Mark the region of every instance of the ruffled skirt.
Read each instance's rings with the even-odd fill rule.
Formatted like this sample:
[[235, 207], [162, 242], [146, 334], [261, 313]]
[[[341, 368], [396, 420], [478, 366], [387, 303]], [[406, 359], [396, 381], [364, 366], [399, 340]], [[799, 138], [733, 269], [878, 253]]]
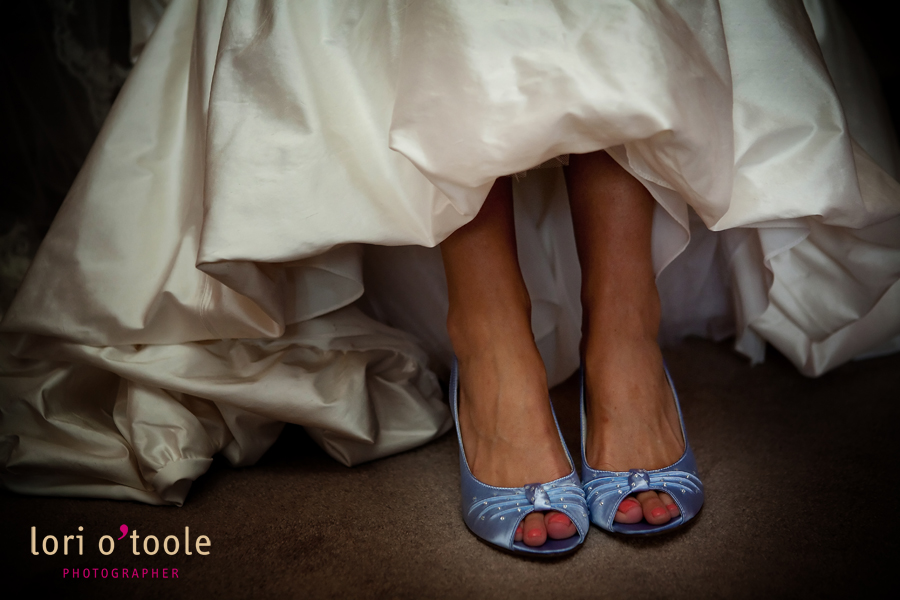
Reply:
[[4, 486], [23, 493], [94, 496], [179, 504], [219, 451], [237, 466], [254, 463], [271, 444], [285, 421], [302, 425], [333, 457], [349, 465], [409, 449], [439, 436], [451, 426], [437, 378], [453, 356], [444, 326], [447, 301], [438, 243], [475, 216], [495, 178], [513, 173], [519, 258], [533, 302], [533, 329], [553, 385], [578, 368], [580, 276], [561, 167], [529, 170], [558, 156], [604, 149], [656, 198], [652, 255], [663, 305], [663, 338], [735, 336], [736, 349], [758, 362], [769, 342], [811, 376], [860, 355], [900, 349], [900, 192], [896, 144], [865, 97], [867, 71], [852, 60], [853, 40], [826, 2], [618, 2], [509, 3], [476, 1], [212, 2], [173, 1], [154, 30], [0, 328], [2, 412], [0, 424], [0, 469]]

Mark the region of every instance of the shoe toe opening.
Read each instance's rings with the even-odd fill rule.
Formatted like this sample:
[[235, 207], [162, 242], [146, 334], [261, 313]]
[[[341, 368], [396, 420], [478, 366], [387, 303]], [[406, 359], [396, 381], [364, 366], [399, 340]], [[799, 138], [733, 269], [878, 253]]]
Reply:
[[612, 528], [613, 532], [618, 533], [637, 535], [656, 533], [677, 527], [684, 523], [683, 515], [680, 515], [661, 525], [655, 525], [642, 521], [638, 523], [627, 524], [623, 523], [614, 523]]
[[522, 542], [514, 542], [513, 549], [518, 552], [533, 554], [553, 554], [562, 553], [573, 550], [580, 544], [580, 536], [577, 534], [568, 538], [557, 540], [548, 538], [543, 545], [534, 547], [528, 546]]

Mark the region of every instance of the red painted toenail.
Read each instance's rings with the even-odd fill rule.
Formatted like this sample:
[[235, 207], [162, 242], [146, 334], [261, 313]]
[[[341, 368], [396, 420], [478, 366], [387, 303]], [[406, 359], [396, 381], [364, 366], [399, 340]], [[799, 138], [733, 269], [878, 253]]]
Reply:
[[558, 514], [551, 516], [548, 520], [549, 523], [558, 524], [562, 524], [566, 525], [570, 523], [569, 519], [566, 515], [562, 514]]
[[674, 503], [666, 506], [667, 509], [671, 511], [671, 510], [675, 510], [678, 511], [678, 507]]
[[526, 535], [530, 538], [538, 538], [542, 536], [542, 533], [540, 529], [533, 529], [528, 531]]
[[640, 506], [639, 502], [635, 500], [629, 498], [624, 500], [619, 506], [619, 511], [624, 512], [631, 510], [635, 508], [639, 508]]
[[651, 512], [652, 516], [657, 517], [661, 517], [668, 514], [666, 509], [665, 509], [661, 507], [656, 507], [658, 508], [654, 508]]

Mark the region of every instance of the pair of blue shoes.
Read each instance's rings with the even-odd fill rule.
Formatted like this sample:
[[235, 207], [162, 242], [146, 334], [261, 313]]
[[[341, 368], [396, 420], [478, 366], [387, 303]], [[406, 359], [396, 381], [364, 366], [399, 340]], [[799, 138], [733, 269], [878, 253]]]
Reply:
[[[667, 369], [666, 376], [674, 394], [685, 445], [685, 452], [678, 461], [665, 468], [649, 471], [634, 469], [624, 472], [598, 471], [588, 466], [584, 452], [586, 429], [583, 370], [581, 390], [581, 432], [582, 476], [580, 480], [553, 413], [559, 436], [572, 470], [567, 476], [550, 482], [529, 484], [519, 488], [492, 487], [477, 480], [469, 469], [461, 437], [458, 414], [459, 379], [457, 362], [454, 357], [449, 391], [451, 411], [456, 425], [459, 447], [463, 519], [469, 529], [481, 539], [504, 550], [539, 557], [554, 557], [573, 552], [583, 543], [591, 522], [610, 532], [626, 534], [646, 534], [657, 533], [678, 527], [696, 515], [704, 502], [703, 485], [698, 477], [695, 459], [687, 439], [679, 401]], [[644, 522], [630, 524], [614, 523], [614, 517], [619, 504], [630, 494], [648, 490], [667, 493], [679, 508], [681, 515], [662, 525], [654, 525]], [[562, 540], [548, 539], [543, 545], [534, 547], [515, 541], [515, 531], [528, 513], [535, 512], [557, 511], [566, 515], [575, 526], [578, 534]]]

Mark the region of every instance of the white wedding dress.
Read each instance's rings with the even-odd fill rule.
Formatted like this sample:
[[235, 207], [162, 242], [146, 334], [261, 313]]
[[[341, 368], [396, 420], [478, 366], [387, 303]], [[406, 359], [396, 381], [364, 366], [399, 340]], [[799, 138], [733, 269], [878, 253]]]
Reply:
[[664, 308], [663, 338], [735, 336], [737, 349], [758, 362], [768, 341], [811, 376], [863, 354], [900, 349], [900, 191], [896, 143], [868, 98], [874, 80], [855, 57], [854, 39], [826, 2], [720, 0], [539, 2], [435, 1], [207, 2], [175, 0], [156, 23], [134, 10], [136, 47], [153, 31], [0, 328], [0, 477], [7, 488], [23, 493], [104, 497], [179, 504], [219, 451], [236, 465], [253, 464], [273, 442], [285, 421], [302, 425], [333, 457], [348, 465], [409, 449], [441, 435], [451, 426], [435, 373], [446, 369], [451, 351], [444, 327], [447, 301], [438, 244], [475, 215], [496, 177], [521, 172], [514, 184], [520, 259], [534, 305], [533, 327], [553, 385], [578, 368], [580, 278], [561, 167], [528, 170], [560, 155], [604, 149], [646, 186], [658, 202], [653, 224], [653, 258]]

